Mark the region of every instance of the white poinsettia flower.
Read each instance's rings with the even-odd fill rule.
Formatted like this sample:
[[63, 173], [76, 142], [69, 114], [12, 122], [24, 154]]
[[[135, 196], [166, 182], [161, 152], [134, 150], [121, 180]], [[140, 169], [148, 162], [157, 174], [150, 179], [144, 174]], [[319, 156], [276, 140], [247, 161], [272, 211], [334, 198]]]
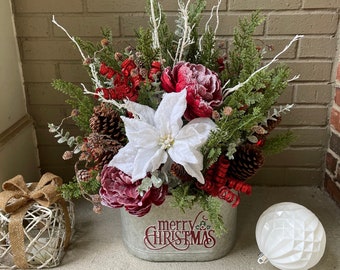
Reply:
[[207, 141], [210, 131], [215, 128], [215, 124], [210, 118], [196, 118], [183, 126], [182, 117], [186, 109], [186, 89], [178, 93], [168, 93], [164, 94], [163, 98], [156, 111], [147, 106], [132, 102], [128, 102], [127, 106], [128, 110], [132, 111], [136, 117], [134, 118], [121, 117], [124, 123], [128, 144], [119, 150], [118, 155], [117, 153], [108, 165], [116, 167], [132, 177], [132, 181], [136, 181], [145, 177], [148, 172], [153, 172], [168, 161], [173, 161], [183, 166], [187, 173], [196, 178], [200, 183], [204, 183], [204, 178], [201, 172], [203, 168], [203, 156], [199, 149]]

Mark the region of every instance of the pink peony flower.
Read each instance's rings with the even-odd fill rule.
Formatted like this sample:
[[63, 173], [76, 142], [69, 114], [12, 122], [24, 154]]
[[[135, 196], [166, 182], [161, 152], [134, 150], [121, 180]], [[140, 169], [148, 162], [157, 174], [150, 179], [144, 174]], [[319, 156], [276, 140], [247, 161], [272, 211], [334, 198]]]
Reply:
[[164, 70], [161, 76], [161, 87], [167, 92], [179, 92], [185, 89], [187, 90], [187, 108], [183, 116], [188, 120], [191, 120], [198, 117], [211, 117], [213, 110], [221, 104], [222, 100], [222, 94], [221, 83], [216, 73], [212, 71], [200, 64], [193, 64], [186, 62], [180, 62], [171, 70], [170, 66]]
[[104, 167], [101, 173], [101, 187], [99, 193], [101, 197], [101, 201], [103, 205], [113, 208], [117, 208], [124, 207], [131, 214], [138, 216], [143, 216], [149, 212], [151, 208], [152, 204], [160, 205], [164, 202], [166, 194], [168, 189], [167, 185], [163, 185], [159, 188], [155, 188], [153, 187], [146, 192], [141, 196], [137, 190], [137, 189], [140, 184], [140, 180], [134, 183], [131, 182], [131, 177], [126, 174], [117, 168], [108, 166], [104, 166]]

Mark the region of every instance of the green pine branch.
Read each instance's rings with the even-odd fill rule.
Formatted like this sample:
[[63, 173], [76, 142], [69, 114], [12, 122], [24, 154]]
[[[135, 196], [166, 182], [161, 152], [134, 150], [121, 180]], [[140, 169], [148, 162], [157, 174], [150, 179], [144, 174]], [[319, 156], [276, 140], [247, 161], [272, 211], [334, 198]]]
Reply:
[[79, 129], [87, 134], [91, 132], [89, 125], [89, 120], [92, 115], [93, 111], [94, 103], [95, 103], [93, 98], [83, 94], [83, 89], [79, 87], [72, 83], [63, 81], [64, 80], [57, 79], [52, 82], [52, 86], [57, 90], [69, 96], [70, 98], [66, 100], [67, 104], [71, 105], [72, 108], [77, 110], [79, 113], [72, 117]]
[[[202, 36], [202, 50], [197, 54], [197, 58], [196, 62], [199, 63], [216, 72], [218, 71], [218, 52], [215, 48], [216, 42], [216, 40], [213, 32], [209, 29], [209, 31], [206, 31]], [[196, 50], [198, 51], [198, 47]]]
[[[96, 57], [98, 62], [102, 62], [116, 70], [119, 70], [120, 68], [119, 64], [116, 59], [115, 56], [116, 51], [115, 51], [112, 40], [113, 40], [112, 36], [112, 32], [111, 29], [102, 27], [104, 28], [101, 28], [102, 40], [106, 40], [105, 45], [104, 45], [100, 42], [95, 43], [91, 41], [84, 40], [78, 37], [75, 37], [75, 39], [82, 51], [84, 52], [85, 56], [89, 56], [89, 61], [93, 61], [92, 57]], [[88, 71], [89, 73], [89, 68]]]
[[[192, 27], [191, 32], [192, 43], [188, 48], [186, 59], [186, 61], [193, 63], [199, 63], [200, 59], [200, 56], [198, 55], [199, 47], [199, 32], [198, 34], [201, 19], [202, 17], [202, 13], [206, 5], [206, 1], [204, 0], [197, 0], [194, 4], [190, 5], [188, 12], [188, 22], [191, 26]], [[213, 39], [209, 41], [214, 42], [215, 38], [213, 37], [209, 37]], [[206, 66], [209, 68], [209, 65]]]
[[202, 209], [208, 213], [208, 217], [211, 224], [215, 231], [216, 236], [220, 237], [226, 230], [222, 217], [220, 214], [222, 203], [220, 199], [211, 196], [201, 190], [196, 188], [193, 183], [181, 183], [181, 185], [177, 186], [171, 190], [171, 194], [174, 198], [173, 207], [178, 207], [184, 213], [187, 209], [191, 209], [194, 205], [196, 203], [200, 205]]
[[59, 189], [63, 197], [64, 198], [68, 200], [81, 198], [85, 194], [98, 194], [100, 187], [100, 183], [96, 178], [98, 172], [93, 172], [91, 178], [87, 181], [82, 181], [78, 182], [75, 178], [71, 181], [68, 183], [63, 184]]
[[[217, 127], [210, 135], [202, 150], [205, 159], [204, 164], [204, 168], [217, 161], [219, 154], [226, 153], [227, 157], [232, 159], [237, 146], [243, 142], [239, 138], [247, 138], [253, 133], [252, 128], [266, 121], [268, 116], [268, 112], [276, 102], [286, 87], [289, 74], [288, 66], [280, 65], [272, 69], [265, 69], [257, 73], [243, 86], [225, 98], [221, 107], [231, 107], [233, 111], [231, 115], [226, 116], [222, 115], [220, 119], [216, 122]], [[230, 54], [225, 72], [225, 78], [230, 80], [228, 87], [232, 87], [237, 84], [246, 80], [252, 74], [261, 67], [261, 57], [260, 53], [256, 48], [254, 40], [252, 36], [257, 26], [263, 22], [263, 17], [259, 16], [259, 12], [254, 12], [250, 19], [242, 19], [239, 23], [239, 27], [235, 30], [233, 48]]]
[[261, 59], [261, 54], [257, 49], [254, 41], [252, 37], [256, 28], [264, 21], [264, 17], [260, 16], [260, 12], [253, 12], [250, 19], [245, 18], [239, 20], [239, 27], [235, 29], [233, 39], [232, 49], [229, 54], [230, 61], [229, 61], [226, 69], [226, 73], [225, 77], [230, 81], [230, 86], [233, 86], [240, 82], [244, 81], [259, 67]]
[[157, 50], [153, 49], [152, 34], [150, 29], [143, 29], [142, 27], [136, 32], [137, 40], [137, 48], [136, 46], [137, 51], [141, 53], [142, 61], [145, 68], [150, 69], [151, 65], [153, 61], [158, 58], [159, 54], [159, 50]]
[[252, 133], [251, 128], [256, 125], [263, 120], [264, 117], [259, 107], [252, 108], [252, 113], [249, 114], [242, 110], [235, 110], [232, 115], [228, 116], [223, 116], [220, 120], [216, 122], [217, 126], [215, 130], [211, 131], [210, 135], [208, 139], [204, 145], [201, 150], [205, 158], [204, 163], [204, 168], [208, 168], [212, 164], [217, 161], [220, 154], [225, 153], [228, 158], [232, 159], [238, 145], [243, 142], [239, 138], [246, 138]]
[[214, 197], [210, 196], [201, 196], [199, 200], [200, 205], [204, 211], [208, 213], [209, 222], [210, 221], [217, 237], [220, 237], [227, 231], [224, 222], [220, 213], [221, 212], [222, 202], [219, 198]]
[[296, 138], [292, 131], [286, 131], [288, 132], [280, 133], [274, 136], [269, 136], [266, 140], [263, 149], [264, 154], [268, 155], [280, 153], [281, 152], [291, 144], [295, 139]]

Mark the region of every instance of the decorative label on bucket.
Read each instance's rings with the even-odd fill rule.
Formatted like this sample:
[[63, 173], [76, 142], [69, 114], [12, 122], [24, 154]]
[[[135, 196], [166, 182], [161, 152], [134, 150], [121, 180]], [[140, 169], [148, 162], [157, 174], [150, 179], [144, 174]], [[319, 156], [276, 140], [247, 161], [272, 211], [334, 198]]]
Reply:
[[204, 248], [211, 248], [215, 246], [216, 240], [214, 232], [208, 219], [205, 215], [203, 211], [201, 211], [192, 219], [186, 219], [170, 220], [162, 219], [156, 220], [155, 224], [148, 226], [145, 230], [144, 239], [144, 243], [147, 249], [154, 250], [160, 250], [167, 247], [171, 247], [179, 251], [186, 251], [192, 246], [200, 246]]
[[179, 209], [171, 206], [174, 200], [172, 196], [168, 196], [167, 200], [161, 205], [157, 207], [153, 207], [148, 214], [142, 217], [138, 217], [130, 214], [123, 209], [121, 210], [122, 236], [125, 245], [129, 252], [139, 258], [151, 261], [207, 261], [217, 259], [226, 255], [232, 249], [235, 239], [237, 210], [228, 203], [223, 201], [220, 213], [227, 231], [227, 232], [219, 237], [217, 237], [207, 212], [203, 211], [199, 204], [195, 204], [184, 212], [178, 211]]

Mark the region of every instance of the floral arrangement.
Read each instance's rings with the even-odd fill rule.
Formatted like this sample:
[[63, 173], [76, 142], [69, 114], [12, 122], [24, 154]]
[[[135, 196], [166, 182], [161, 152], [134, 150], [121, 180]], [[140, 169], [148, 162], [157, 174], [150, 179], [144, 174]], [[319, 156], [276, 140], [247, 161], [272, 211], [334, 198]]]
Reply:
[[[251, 186], [248, 181], [264, 163], [264, 155], [280, 151], [290, 143], [293, 134], [287, 132], [268, 136], [281, 120], [281, 115], [291, 109], [292, 105], [273, 107], [276, 101], [288, 84], [289, 70], [284, 64], [270, 67], [289, 46], [302, 36], [297, 36], [267, 64], [263, 64], [263, 56], [271, 47], [264, 44], [258, 46], [252, 36], [255, 28], [265, 20], [258, 12], [254, 12], [250, 19], [241, 19], [233, 37], [233, 46], [228, 52], [216, 35], [219, 22], [219, 3], [214, 7], [201, 35], [200, 22], [205, 5], [204, 0], [197, 0], [194, 4], [179, 2], [179, 11], [175, 31], [170, 31], [160, 4], [150, 0], [147, 7], [150, 18], [149, 29], [140, 28], [137, 32], [137, 43], [136, 47], [128, 46], [122, 53], [114, 49], [110, 30], [103, 28], [103, 38], [100, 43], [96, 44], [73, 37], [53, 18], [53, 22], [66, 33], [76, 46], [91, 77], [92, 85], [82, 87], [60, 80], [55, 80], [52, 86], [71, 97], [67, 102], [74, 107], [71, 116], [84, 135], [72, 136], [62, 128], [63, 120], [60, 125], [49, 124], [49, 131], [55, 135], [59, 143], [66, 143], [72, 148], [63, 155], [64, 160], [79, 154], [75, 166], [75, 180], [62, 186], [64, 197], [84, 197], [93, 203], [95, 212], [100, 212], [101, 205], [116, 208], [123, 207], [133, 215], [142, 216], [148, 213], [153, 205], [161, 205], [169, 193], [173, 196], [178, 207], [185, 209], [198, 202], [208, 212], [217, 232], [224, 229], [219, 213], [222, 199], [236, 207], [240, 202], [240, 193], [251, 194]], [[216, 27], [212, 29], [213, 20]]]

